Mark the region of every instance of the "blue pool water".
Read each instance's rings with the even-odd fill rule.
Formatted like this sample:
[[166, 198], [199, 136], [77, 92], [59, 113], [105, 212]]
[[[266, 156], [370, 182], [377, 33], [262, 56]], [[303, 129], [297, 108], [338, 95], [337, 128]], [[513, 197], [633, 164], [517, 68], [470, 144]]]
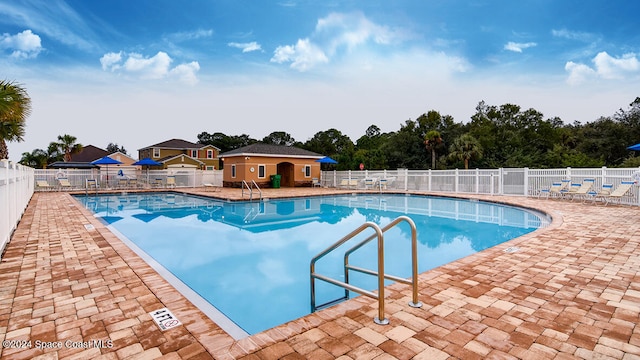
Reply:
[[[435, 197], [396, 195], [355, 195], [286, 199], [261, 202], [231, 202], [173, 193], [136, 193], [138, 194], [76, 196], [80, 202], [173, 275], [250, 335], [311, 313], [309, 263], [311, 258], [368, 220], [382, 227], [401, 215], [409, 216], [416, 223], [418, 234], [419, 272], [423, 272], [530, 232], [547, 224], [547, 218], [532, 211], [490, 203]], [[408, 224], [402, 223], [385, 233], [385, 272], [407, 278], [411, 276], [410, 231]], [[315, 271], [342, 280], [343, 252], [337, 251], [320, 260]], [[371, 269], [377, 269], [376, 244], [375, 240], [352, 255], [349, 263]], [[317, 280], [317, 302], [321, 304], [342, 296], [345, 290]], [[376, 290], [376, 278], [354, 272], [350, 279], [352, 284], [370, 290]], [[352, 245], [374, 233], [366, 231], [348, 243]]]

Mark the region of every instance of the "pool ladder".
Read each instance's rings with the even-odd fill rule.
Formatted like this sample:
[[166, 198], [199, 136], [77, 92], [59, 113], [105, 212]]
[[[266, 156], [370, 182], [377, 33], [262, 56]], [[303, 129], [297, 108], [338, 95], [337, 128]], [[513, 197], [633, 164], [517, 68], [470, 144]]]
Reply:
[[[349, 298], [349, 290], [378, 300], [379, 305], [378, 312], [378, 317], [374, 318], [375, 324], [386, 325], [389, 321], [384, 314], [384, 279], [412, 285], [412, 301], [408, 303], [410, 307], [418, 308], [422, 307], [422, 303], [418, 300], [417, 247], [417, 232], [415, 223], [408, 216], [400, 216], [381, 229], [378, 225], [372, 222], [367, 222], [362, 225], [311, 259], [310, 266], [311, 312], [332, 305]], [[401, 222], [407, 222], [411, 228], [411, 253], [412, 275], [411, 280], [384, 273], [384, 233]], [[346, 251], [344, 255], [344, 282], [316, 273], [315, 268], [316, 262], [368, 228], [374, 229], [375, 233]], [[372, 240], [377, 238], [378, 248], [377, 254], [378, 260], [378, 271], [366, 269], [349, 264], [349, 255]], [[316, 305], [315, 292], [315, 279], [321, 280], [345, 288], [345, 296], [320, 305]], [[349, 284], [349, 270], [360, 272], [378, 277], [378, 294]]]
[[242, 198], [244, 198], [244, 196], [245, 186], [249, 193], [250, 202], [253, 198], [253, 189], [255, 186], [255, 189], [259, 192], [260, 196], [260, 201], [262, 201], [262, 192], [261, 190], [255, 181], [256, 180], [251, 180], [251, 184], [247, 183], [246, 180], [242, 180]]

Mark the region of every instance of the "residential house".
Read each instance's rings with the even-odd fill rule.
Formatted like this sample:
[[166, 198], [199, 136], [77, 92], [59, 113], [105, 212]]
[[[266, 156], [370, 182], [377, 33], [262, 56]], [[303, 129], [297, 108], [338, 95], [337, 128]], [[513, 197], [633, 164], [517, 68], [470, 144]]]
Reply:
[[204, 170], [214, 170], [220, 168], [218, 156], [221, 149], [214, 146], [199, 144], [180, 139], [173, 139], [145, 147], [138, 150], [138, 154], [140, 159], [148, 157], [162, 164], [162, 169], [173, 168], [194, 168]]
[[83, 146], [82, 151], [72, 154], [69, 162], [59, 161], [55, 162], [48, 165], [48, 168], [64, 169], [66, 168], [81, 169], [85, 169], [96, 168], [96, 165], [91, 164], [91, 162], [106, 156], [110, 154], [105, 150], [92, 145], [86, 145], [88, 146]]
[[253, 180], [261, 187], [271, 187], [271, 175], [280, 175], [280, 187], [311, 186], [313, 178], [320, 178], [320, 163], [316, 161], [324, 156], [310, 151], [294, 147], [256, 143], [226, 152], [219, 156], [224, 161], [223, 178], [223, 187], [241, 187], [243, 180], [250, 184]]

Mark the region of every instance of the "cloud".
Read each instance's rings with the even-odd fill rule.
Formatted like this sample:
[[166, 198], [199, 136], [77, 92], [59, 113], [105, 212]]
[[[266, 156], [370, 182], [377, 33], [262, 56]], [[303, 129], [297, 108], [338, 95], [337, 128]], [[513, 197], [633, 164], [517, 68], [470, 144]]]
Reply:
[[179, 42], [198, 39], [203, 38], [207, 38], [213, 36], [213, 30], [209, 29], [198, 29], [198, 30], [187, 32], [182, 32], [174, 33], [167, 35], [167, 38], [172, 41]]
[[562, 29], [558, 30], [553, 29], [551, 32], [554, 37], [563, 38], [571, 40], [576, 40], [584, 42], [591, 42], [595, 40], [595, 36], [592, 34], [584, 32], [572, 31], [566, 29]]
[[0, 35], [0, 49], [5, 49], [12, 51], [11, 56], [12, 57], [20, 59], [24, 59], [35, 58], [43, 49], [40, 36], [34, 33], [30, 30], [24, 30], [24, 31], [15, 35], [5, 34]]
[[567, 79], [567, 83], [571, 85], [578, 85], [584, 82], [597, 76], [596, 71], [586, 65], [572, 62], [573, 61], [568, 61], [565, 66], [565, 70], [570, 73]]
[[310, 42], [309, 39], [301, 39], [294, 45], [279, 46], [274, 52], [271, 62], [282, 63], [291, 62], [291, 68], [301, 71], [305, 71], [319, 64], [327, 63], [329, 60], [324, 52], [318, 47]]
[[375, 24], [360, 13], [333, 13], [318, 20], [313, 33], [308, 38], [298, 39], [297, 44], [277, 46], [271, 61], [278, 63], [290, 63], [291, 68], [301, 71], [306, 71], [320, 64], [327, 63], [343, 49], [350, 52], [369, 43], [388, 46], [403, 40], [406, 36], [402, 31]]
[[537, 46], [536, 42], [520, 43], [512, 42], [508, 42], [508, 43], [504, 45], [504, 49], [507, 50], [515, 52], [522, 53], [524, 49]]
[[134, 75], [142, 79], [161, 79], [171, 77], [179, 78], [179, 80], [192, 85], [198, 82], [196, 75], [200, 68], [198, 62], [193, 62], [185, 64], [181, 64], [171, 69], [172, 59], [167, 53], [160, 51], [152, 57], [146, 57], [137, 53], [130, 53], [126, 54], [122, 52], [116, 53], [108, 53], [102, 56], [100, 60], [103, 70]]
[[231, 42], [227, 44], [229, 45], [228, 46], [241, 49], [243, 53], [262, 50], [261, 45], [256, 42], [242, 43]]
[[592, 59], [593, 67], [583, 64], [570, 61], [565, 64], [565, 69], [569, 74], [567, 81], [570, 85], [575, 85], [583, 83], [589, 80], [598, 79], [614, 80], [623, 79], [633, 75], [640, 75], [640, 62], [634, 53], [625, 54], [619, 58], [612, 57], [606, 52], [600, 52]]
[[92, 28], [94, 26], [108, 27], [108, 25], [100, 22], [96, 25], [94, 22], [88, 23], [65, 1], [35, 1], [24, 1], [0, 2], [0, 14], [2, 17], [2, 22], [11, 23], [21, 26], [27, 27], [51, 39], [67, 45], [87, 50], [94, 49], [97, 45], [95, 34]]
[[187, 64], [181, 64], [177, 66], [170, 71], [170, 75], [176, 77], [181, 81], [190, 85], [195, 85], [198, 81], [196, 74], [200, 69], [199, 63], [195, 61]]
[[593, 60], [599, 76], [606, 79], [623, 79], [626, 75], [640, 72], [640, 63], [635, 54], [631, 53], [625, 54], [620, 58], [616, 58], [612, 57], [605, 52], [599, 52]]

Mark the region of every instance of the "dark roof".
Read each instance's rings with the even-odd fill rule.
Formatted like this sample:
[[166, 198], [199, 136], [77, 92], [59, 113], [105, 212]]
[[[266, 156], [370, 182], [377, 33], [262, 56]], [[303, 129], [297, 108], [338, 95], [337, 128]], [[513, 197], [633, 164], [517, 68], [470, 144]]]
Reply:
[[243, 156], [250, 155], [282, 156], [322, 158], [324, 156], [314, 152], [290, 146], [275, 145], [260, 143], [255, 143], [250, 145], [236, 149], [220, 154], [219, 157]]
[[145, 147], [137, 150], [139, 151], [151, 148], [158, 148], [181, 149], [199, 149], [204, 147], [209, 146], [213, 147], [219, 150], [218, 148], [212, 145], [208, 145], [195, 143], [180, 139], [173, 139]]
[[62, 168], [67, 169], [71, 168], [78, 169], [96, 168], [97, 166], [92, 164], [89, 162], [80, 162], [74, 161], [66, 162], [62, 161], [58, 161], [48, 165], [47, 168], [62, 169]]
[[71, 155], [71, 162], [82, 162], [89, 163], [93, 161], [101, 158], [110, 154], [107, 151], [92, 145], [88, 145], [83, 147], [82, 151]]

